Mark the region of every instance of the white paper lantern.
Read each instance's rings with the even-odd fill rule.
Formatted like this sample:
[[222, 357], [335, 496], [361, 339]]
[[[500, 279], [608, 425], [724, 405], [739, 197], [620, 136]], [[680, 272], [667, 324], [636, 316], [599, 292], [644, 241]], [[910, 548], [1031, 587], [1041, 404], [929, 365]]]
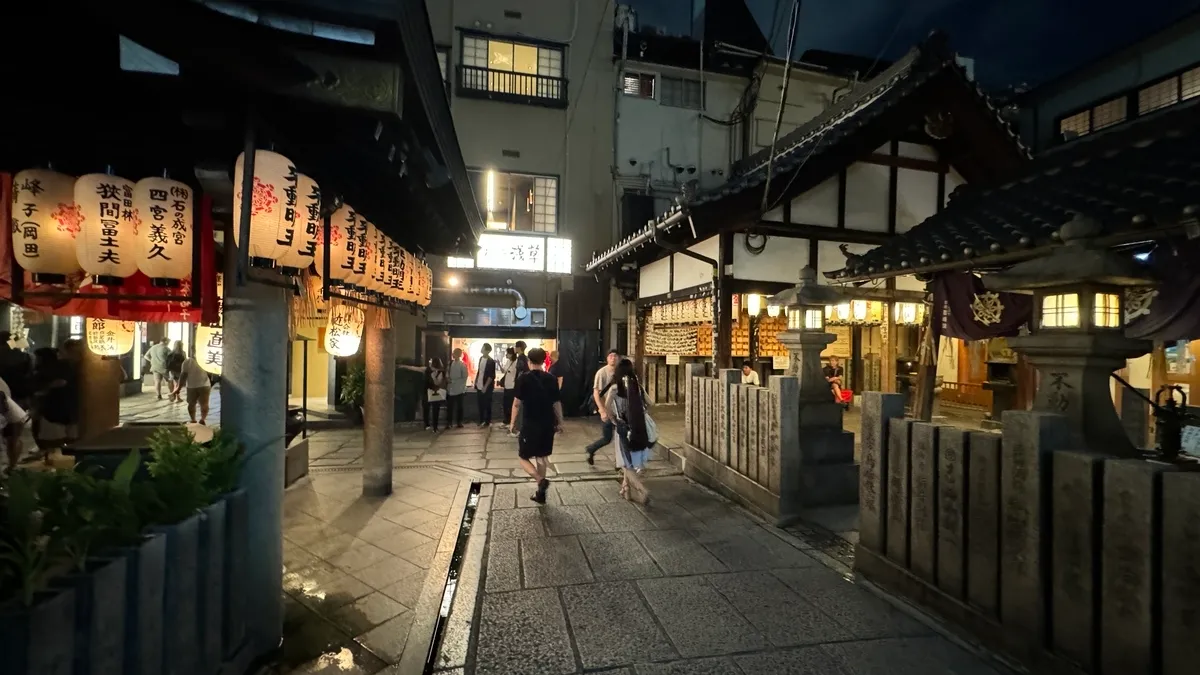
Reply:
[[132, 350], [136, 335], [136, 322], [96, 318], [86, 320], [86, 339], [88, 347], [93, 353], [105, 357], [114, 357], [122, 355]]
[[365, 319], [365, 314], [361, 309], [347, 304], [339, 304], [331, 307], [324, 340], [326, 351], [336, 357], [342, 357], [351, 356], [357, 353], [360, 347]]
[[387, 267], [388, 261], [388, 248], [391, 240], [376, 226], [376, 231], [375, 246], [373, 250], [373, 257], [375, 261], [375, 269], [374, 274], [373, 289], [379, 296], [384, 297], [388, 289]]
[[345, 270], [344, 284], [355, 290], [360, 290], [365, 276], [365, 257], [361, 258], [362, 266], [360, 271], [360, 253], [365, 240], [365, 230], [366, 220], [357, 212], [350, 210], [344, 214], [344, 227], [343, 231], [346, 236], [344, 251], [340, 261], [335, 254], [332, 261], [340, 263], [340, 269]]
[[105, 286], [120, 286], [124, 279], [137, 272], [140, 246], [137, 240], [134, 212], [134, 183], [121, 177], [105, 174], [88, 174], [77, 179], [74, 188], [74, 200], [82, 215], [82, 229], [75, 241], [77, 258], [80, 266], [87, 274], [92, 275], [94, 284]]
[[424, 273], [423, 280], [423, 289], [421, 306], [426, 307], [431, 304], [432, 292], [432, 271], [429, 266], [422, 263]]
[[[329, 271], [329, 283], [334, 286], [348, 285], [347, 279], [353, 270], [353, 250], [354, 240], [351, 235], [351, 229], [357, 225], [357, 215], [350, 205], [343, 205], [330, 216]], [[323, 222], [318, 230], [316, 250], [314, 260], [318, 276], [324, 274], [324, 230]]]
[[278, 261], [285, 274], [297, 274], [315, 263], [318, 233], [323, 226], [321, 215], [321, 193], [318, 184], [307, 175], [299, 174], [295, 191], [296, 197], [294, 228], [291, 232], [291, 240], [287, 250]]
[[194, 196], [192, 188], [181, 182], [155, 176], [138, 181], [134, 186], [133, 211], [134, 234], [137, 242], [137, 268], [152, 280], [153, 285], [161, 287], [178, 287], [181, 281], [192, 274], [193, 252], [193, 220]]
[[366, 292], [369, 283], [368, 266], [370, 255], [370, 244], [368, 234], [370, 223], [361, 214], [357, 214], [357, 225], [353, 231], [354, 247], [353, 253], [354, 259], [354, 266], [353, 271], [348, 277], [351, 284], [360, 292]]
[[12, 249], [14, 257], [24, 270], [31, 273], [35, 283], [64, 283], [69, 275], [77, 274], [80, 269], [75, 248], [75, 241], [81, 229], [82, 215], [79, 208], [74, 202], [74, 177], [48, 170], [34, 169], [19, 172], [14, 176], [12, 186]]
[[378, 293], [382, 290], [380, 277], [379, 253], [382, 248], [381, 231], [372, 223], [366, 222], [366, 272], [364, 278], [363, 285], [367, 291], [373, 294]]
[[386, 240], [385, 288], [384, 293], [387, 298], [394, 300], [399, 300], [399, 295], [397, 285], [399, 270], [399, 257], [400, 247], [393, 241], [390, 238]]
[[[249, 238], [249, 253], [251, 264], [262, 267], [271, 267], [288, 252], [295, 226], [295, 210], [299, 176], [291, 160], [277, 153], [258, 149], [255, 155]], [[234, 174], [233, 227], [235, 245], [241, 246], [241, 212], [244, 158], [243, 152], [236, 161]]]
[[195, 338], [195, 357], [198, 364], [205, 371], [218, 376], [222, 375], [223, 363], [223, 327], [197, 326]]

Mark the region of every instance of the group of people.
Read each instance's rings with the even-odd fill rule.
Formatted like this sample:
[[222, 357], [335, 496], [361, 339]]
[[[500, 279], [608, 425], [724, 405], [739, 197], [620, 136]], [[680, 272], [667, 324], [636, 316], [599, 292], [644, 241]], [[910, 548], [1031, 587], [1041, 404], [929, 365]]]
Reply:
[[619, 350], [612, 349], [607, 355], [605, 364], [594, 375], [592, 396], [602, 422], [602, 437], [586, 447], [588, 464], [594, 464], [595, 454], [605, 446], [614, 445], [616, 467], [623, 475], [619, 494], [624, 498], [644, 504], [649, 504], [649, 492], [641, 477], [654, 442], [650, 435], [650, 424], [647, 412], [648, 402], [632, 361], [621, 357]]
[[[195, 357], [186, 355], [181, 341], [175, 341], [172, 346], [170, 338], [165, 337], [149, 348], [144, 356], [145, 365], [153, 377], [158, 400], [164, 400], [163, 390], [165, 385], [169, 401], [175, 404], [185, 399], [191, 423], [206, 424], [209, 409], [212, 383], [208, 372], [203, 369]], [[200, 414], [198, 421], [196, 415], [198, 406]]]
[[0, 429], [7, 458], [7, 469], [11, 470], [17, 466], [24, 451], [22, 436], [26, 427], [32, 422], [34, 441], [41, 452], [51, 452], [77, 439], [79, 412], [79, 365], [83, 357], [81, 340], [70, 339], [57, 349], [48, 347], [36, 349], [32, 358], [26, 353], [11, 346], [11, 333], [0, 330], [0, 399]]
[[[830, 386], [835, 402], [843, 402], [844, 397], [843, 388], [844, 369], [840, 365], [840, 359], [836, 356], [830, 356], [828, 365], [822, 368], [823, 375]], [[754, 370], [753, 363], [749, 360], [743, 360], [741, 374], [741, 384], [745, 385], [762, 386], [758, 372]]]
[[[481, 355], [475, 369], [474, 387], [479, 421], [477, 426], [484, 427], [492, 425], [492, 398], [497, 385], [503, 390], [503, 423], [512, 435], [516, 435], [517, 425], [508, 423], [515, 402], [518, 377], [532, 370], [526, 342], [518, 341], [507, 350], [504, 361], [498, 362], [492, 357], [493, 347], [489, 342], [481, 346]], [[463, 428], [463, 413], [469, 375], [468, 367], [463, 350], [455, 347], [447, 366], [439, 356], [431, 359], [425, 370], [425, 401], [423, 407], [423, 419], [426, 430], [439, 432], [442, 405], [447, 409], [445, 428]], [[561, 391], [562, 381], [557, 352], [549, 352], [543, 368], [555, 381]]]

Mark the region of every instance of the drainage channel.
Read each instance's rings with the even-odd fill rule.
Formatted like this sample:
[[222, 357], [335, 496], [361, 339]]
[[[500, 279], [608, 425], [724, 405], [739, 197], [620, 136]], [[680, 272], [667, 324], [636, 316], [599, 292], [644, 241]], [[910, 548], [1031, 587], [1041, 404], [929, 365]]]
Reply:
[[481, 483], [473, 482], [470, 489], [448, 571], [441, 602], [423, 672], [426, 675], [430, 675], [435, 668], [448, 618], [457, 589], [465, 554], [478, 506]]

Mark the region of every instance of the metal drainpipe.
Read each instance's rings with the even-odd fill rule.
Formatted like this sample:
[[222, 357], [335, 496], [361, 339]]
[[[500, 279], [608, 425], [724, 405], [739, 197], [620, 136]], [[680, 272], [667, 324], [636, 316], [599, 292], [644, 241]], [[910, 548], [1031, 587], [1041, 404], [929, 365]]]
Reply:
[[468, 295], [507, 295], [512, 296], [515, 300], [517, 307], [526, 307], [526, 301], [524, 296], [518, 289], [511, 287], [464, 287], [460, 288], [442, 287], [436, 287], [431, 290], [436, 292], [457, 293]]

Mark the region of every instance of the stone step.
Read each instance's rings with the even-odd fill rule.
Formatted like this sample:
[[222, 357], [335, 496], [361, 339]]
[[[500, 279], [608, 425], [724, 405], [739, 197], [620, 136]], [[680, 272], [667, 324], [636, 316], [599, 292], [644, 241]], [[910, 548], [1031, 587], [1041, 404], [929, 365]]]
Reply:
[[834, 464], [805, 466], [803, 470], [801, 502], [807, 508], [858, 504], [859, 480], [859, 465], [855, 463]]

